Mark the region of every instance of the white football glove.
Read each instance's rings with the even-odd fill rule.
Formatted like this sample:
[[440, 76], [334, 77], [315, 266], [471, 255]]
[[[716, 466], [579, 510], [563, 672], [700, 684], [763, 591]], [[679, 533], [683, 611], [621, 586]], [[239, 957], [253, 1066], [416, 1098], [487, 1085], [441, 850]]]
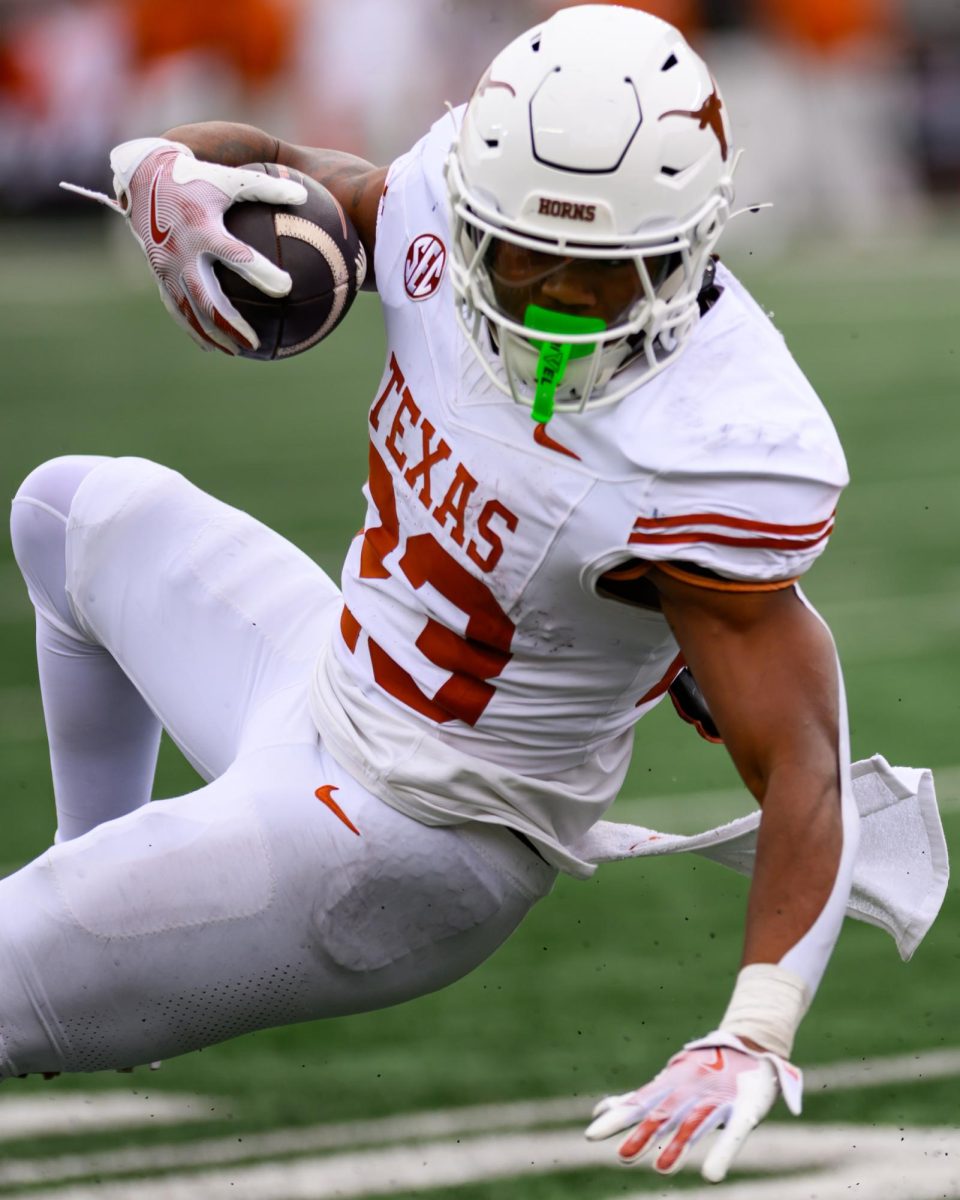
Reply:
[[705, 1159], [701, 1175], [710, 1182], [722, 1181], [751, 1130], [764, 1118], [781, 1092], [791, 1113], [801, 1113], [802, 1075], [799, 1069], [775, 1054], [751, 1050], [737, 1036], [719, 1030], [686, 1045], [651, 1082], [634, 1092], [605, 1098], [595, 1107], [586, 1138], [599, 1140], [636, 1126], [618, 1148], [619, 1159], [627, 1165], [634, 1162], [654, 1147], [658, 1151], [652, 1166], [660, 1173], [672, 1173], [680, 1168], [691, 1147], [712, 1130], [724, 1127]]
[[290, 276], [254, 249], [230, 235], [223, 224], [223, 215], [235, 201], [252, 200], [276, 204], [301, 204], [307, 200], [306, 188], [292, 179], [274, 178], [264, 173], [197, 160], [187, 146], [161, 138], [141, 138], [115, 146], [110, 155], [116, 198], [63, 182], [60, 186], [101, 202], [126, 217], [157, 278], [162, 301], [170, 314], [206, 350], [217, 348], [232, 355], [240, 348], [256, 348], [260, 342], [255, 332], [225, 296], [213, 270], [213, 262], [221, 261], [270, 297], [287, 295], [292, 285]]

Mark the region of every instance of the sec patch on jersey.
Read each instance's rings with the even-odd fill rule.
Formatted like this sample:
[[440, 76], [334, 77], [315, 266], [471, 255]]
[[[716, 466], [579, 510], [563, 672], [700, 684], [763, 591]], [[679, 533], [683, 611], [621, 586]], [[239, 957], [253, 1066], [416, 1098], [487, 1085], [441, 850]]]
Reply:
[[274, 163], [255, 163], [246, 168], [293, 179], [306, 187], [309, 195], [304, 205], [277, 205], [255, 202], [234, 203], [224, 215], [224, 224], [231, 234], [248, 244], [291, 275], [292, 289], [286, 296], [271, 298], [218, 261], [213, 266], [223, 291], [261, 339], [258, 349], [241, 349], [242, 356], [260, 360], [283, 359], [306, 351], [328, 336], [344, 318], [364, 280], [368, 263], [358, 233], [333, 195], [319, 183], [297, 171]]

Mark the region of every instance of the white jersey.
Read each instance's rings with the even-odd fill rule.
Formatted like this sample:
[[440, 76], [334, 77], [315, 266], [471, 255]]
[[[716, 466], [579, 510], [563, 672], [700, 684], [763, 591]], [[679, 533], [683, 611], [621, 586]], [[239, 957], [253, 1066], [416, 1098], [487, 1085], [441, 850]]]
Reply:
[[546, 857], [569, 872], [585, 873], [570, 848], [613, 801], [628, 764], [634, 723], [660, 699], [679, 666], [678, 647], [661, 613], [605, 599], [596, 586], [602, 574], [625, 563], [657, 563], [709, 587], [783, 587], [806, 571], [825, 546], [848, 473], [831, 420], [770, 322], [728, 270], [717, 267], [721, 297], [704, 316], [676, 361], [617, 404], [576, 414], [556, 414], [545, 428], [492, 384], [458, 328], [446, 260], [451, 235], [442, 169], [455, 129], [453, 116], [444, 119], [389, 171], [377, 232], [375, 267], [386, 323], [388, 351], [385, 374], [369, 414], [370, 460], [365, 527], [351, 545], [341, 578], [345, 604], [339, 632], [318, 665], [312, 701], [313, 715], [330, 750], [386, 801], [430, 824], [475, 819], [508, 823], [534, 839]]

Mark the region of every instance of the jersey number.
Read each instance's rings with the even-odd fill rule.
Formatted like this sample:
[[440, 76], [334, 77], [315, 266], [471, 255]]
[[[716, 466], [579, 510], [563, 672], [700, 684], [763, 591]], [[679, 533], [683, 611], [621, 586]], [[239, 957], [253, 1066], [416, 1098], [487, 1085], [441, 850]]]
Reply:
[[[499, 605], [489, 588], [457, 562], [430, 533], [408, 536], [398, 567], [415, 590], [429, 584], [467, 617], [465, 637], [430, 617], [415, 643], [420, 652], [432, 663], [451, 675], [431, 699], [414, 680], [372, 637], [368, 643], [374, 677], [378, 685], [399, 701], [439, 724], [456, 719], [475, 726], [496, 690], [489, 681], [498, 677], [511, 659], [510, 648], [515, 627]], [[387, 579], [392, 574], [384, 565], [385, 557], [400, 546], [400, 531], [392, 479], [384, 461], [371, 444], [369, 490], [381, 524], [364, 531], [359, 575], [367, 579]], [[350, 614], [354, 632], [351, 638], [345, 626], [348, 642], [355, 646], [359, 628]]]

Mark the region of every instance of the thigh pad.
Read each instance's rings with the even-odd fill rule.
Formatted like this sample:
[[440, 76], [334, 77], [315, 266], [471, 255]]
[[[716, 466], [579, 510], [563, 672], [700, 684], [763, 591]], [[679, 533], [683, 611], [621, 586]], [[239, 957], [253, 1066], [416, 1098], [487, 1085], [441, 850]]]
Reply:
[[53, 847], [46, 856], [58, 892], [70, 914], [85, 931], [100, 938], [128, 938], [249, 918], [268, 907], [276, 889], [273, 869], [261, 831], [254, 803], [237, 795], [210, 796], [209, 791], [203, 806], [159, 801], [101, 826], [80, 839]]

